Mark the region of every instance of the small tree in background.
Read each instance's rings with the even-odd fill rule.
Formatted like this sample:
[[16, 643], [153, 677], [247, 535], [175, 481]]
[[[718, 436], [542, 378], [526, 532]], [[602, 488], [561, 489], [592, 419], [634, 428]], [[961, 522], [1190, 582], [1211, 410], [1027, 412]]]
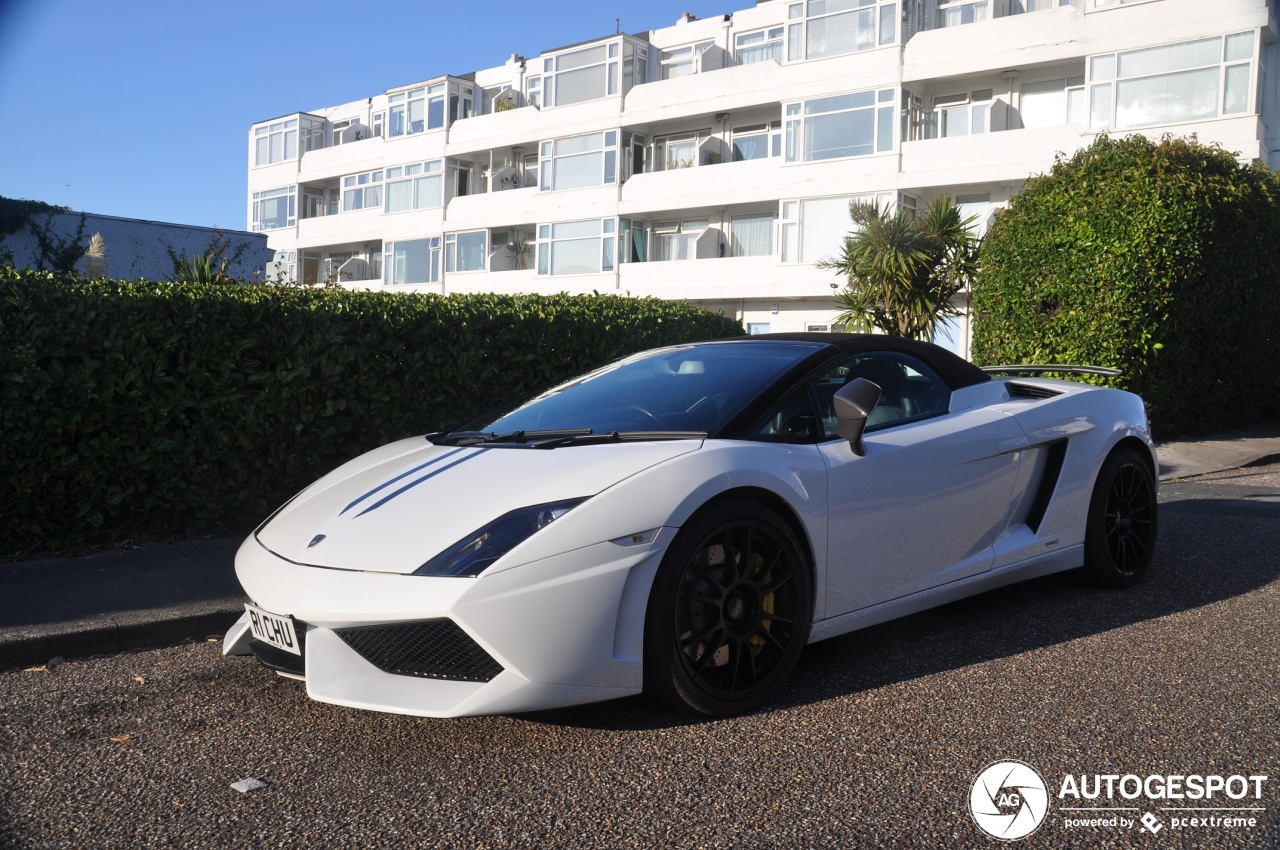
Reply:
[[1139, 135], [1117, 140], [1102, 136], [1069, 159], [1059, 159], [1048, 174], [1033, 177], [993, 223], [982, 244], [981, 269], [973, 288], [973, 360], [978, 363], [1085, 363], [1122, 368], [1124, 375], [1108, 382], [1143, 394], [1150, 408], [1153, 427], [1160, 436], [1202, 433], [1247, 425], [1275, 414], [1280, 403], [1280, 267], [1273, 256], [1280, 241], [1280, 181], [1264, 164], [1241, 165], [1232, 153], [1188, 139], [1166, 137], [1157, 143]]
[[88, 247], [84, 254], [84, 262], [85, 276], [92, 278], [104, 278], [108, 276], [107, 249], [105, 241], [99, 232], [95, 232], [90, 239]]
[[855, 230], [846, 236], [839, 255], [817, 262], [818, 267], [833, 270], [846, 278], [847, 285], [835, 298], [844, 309], [834, 321], [838, 328], [869, 333], [877, 330], [892, 336], [929, 340], [941, 319], [961, 313], [954, 303], [955, 296], [968, 285], [975, 272], [978, 240], [969, 229], [974, 219], [964, 218], [951, 197], [936, 198], [923, 214], [913, 218], [903, 208], [893, 213], [875, 203], [852, 202], [849, 211]]

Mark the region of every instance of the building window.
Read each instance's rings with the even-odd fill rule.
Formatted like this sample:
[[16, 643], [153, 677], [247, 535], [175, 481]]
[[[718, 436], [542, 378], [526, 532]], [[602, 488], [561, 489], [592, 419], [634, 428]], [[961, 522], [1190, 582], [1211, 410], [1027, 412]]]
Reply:
[[526, 102], [530, 105], [536, 107], [541, 107], [541, 75], [526, 76], [525, 87]]
[[295, 226], [296, 222], [296, 185], [262, 192], [254, 192], [252, 196], [252, 231], [263, 231]]
[[850, 202], [877, 203], [883, 208], [891, 208], [896, 199], [894, 193], [886, 192], [877, 194], [868, 194], [783, 201], [781, 205], [780, 229], [782, 262], [812, 264], [822, 259], [835, 256], [852, 225], [849, 215]]
[[443, 160], [434, 160], [425, 162], [385, 168], [385, 212], [392, 213], [443, 206]]
[[747, 335], [756, 335], [767, 334], [771, 332], [771, 323], [767, 322], [747, 322]]
[[598, 273], [613, 270], [615, 262], [615, 221], [611, 219], [576, 221], [539, 225], [537, 249], [538, 275], [568, 275]]
[[256, 127], [254, 131], [255, 135], [255, 167], [297, 159], [298, 129], [298, 122], [296, 118], [291, 118]]
[[1022, 127], [1029, 128], [1081, 123], [1086, 122], [1084, 86], [1084, 76], [1022, 84], [1019, 111]]
[[347, 212], [382, 207], [382, 188], [383, 172], [380, 170], [343, 177], [342, 212]]
[[697, 242], [707, 230], [708, 220], [704, 218], [679, 221], [654, 222], [652, 238], [652, 260], [659, 261], [688, 260], [697, 258]]
[[774, 213], [753, 214], [733, 215], [730, 222], [730, 255], [735, 257], [772, 255], [773, 251], [772, 235], [773, 237]]
[[616, 182], [617, 164], [617, 131], [610, 131], [588, 134], [543, 142], [540, 151], [541, 161], [533, 171], [541, 177], [540, 189], [544, 191], [557, 191], [603, 185]]
[[781, 121], [774, 121], [764, 123], [734, 127], [732, 133], [733, 161], [741, 161], [780, 156], [782, 144]]
[[929, 125], [926, 129], [925, 138], [944, 138], [986, 133], [989, 130], [992, 90], [987, 89], [968, 93], [933, 97], [933, 111], [928, 116]]
[[555, 106], [564, 106], [601, 98], [617, 93], [617, 71], [618, 63], [609, 61], [609, 48], [616, 52], [617, 42], [606, 45], [602, 44], [563, 54], [547, 60], [551, 73], [542, 75], [547, 100]]
[[440, 236], [431, 238], [390, 242], [385, 245], [383, 253], [384, 282], [389, 285], [402, 284], [438, 283], [440, 279], [441, 243]]
[[939, 0], [937, 8], [936, 26], [942, 28], [953, 27], [986, 21], [989, 17], [989, 0]]
[[735, 58], [738, 65], [769, 61], [782, 64], [783, 34], [783, 27], [777, 27], [736, 36], [735, 41]]
[[813, 60], [848, 54], [896, 43], [897, 3], [872, 0], [807, 0], [788, 5], [787, 46], [787, 61]]
[[711, 40], [694, 44], [660, 51], [659, 55], [660, 69], [660, 79], [665, 80], [691, 75], [699, 71], [699, 57], [714, 44]]
[[[392, 138], [424, 132], [425, 126], [425, 88], [419, 88], [388, 95], [388, 136]], [[443, 90], [442, 84], [434, 87]]]
[[487, 239], [487, 232], [482, 230], [445, 235], [446, 272], [459, 272], [484, 271], [486, 267]]
[[863, 156], [890, 151], [893, 147], [894, 123], [894, 89], [868, 91], [818, 98], [786, 105], [786, 162], [810, 162], [836, 158]]
[[325, 120], [308, 116], [301, 116], [300, 121], [300, 155], [310, 151], [325, 148]]
[[698, 164], [700, 145], [710, 136], [709, 129], [654, 137], [654, 170], [658, 171], [692, 167]]
[[1211, 119], [1226, 115], [1244, 113], [1249, 107], [1255, 33], [1244, 32], [1222, 37], [1215, 37], [1114, 54], [1095, 56], [1090, 60], [1090, 129], [1130, 129]]

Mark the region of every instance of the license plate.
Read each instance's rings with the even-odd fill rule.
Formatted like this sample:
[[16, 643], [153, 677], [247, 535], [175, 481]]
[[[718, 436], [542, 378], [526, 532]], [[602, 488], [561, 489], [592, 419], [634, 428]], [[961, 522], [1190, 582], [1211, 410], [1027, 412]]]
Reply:
[[245, 603], [245, 609], [249, 616], [249, 624], [254, 638], [285, 651], [301, 656], [299, 643], [292, 618], [269, 612], [249, 603]]

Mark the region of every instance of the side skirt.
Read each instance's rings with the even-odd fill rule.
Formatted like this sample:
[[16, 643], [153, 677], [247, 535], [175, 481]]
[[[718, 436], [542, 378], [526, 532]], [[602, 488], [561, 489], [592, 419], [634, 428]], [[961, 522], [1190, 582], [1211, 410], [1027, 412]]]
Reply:
[[1075, 545], [1060, 550], [903, 597], [817, 622], [811, 628], [809, 642], [812, 643], [917, 613], [1007, 585], [1076, 568], [1083, 564], [1083, 545]]

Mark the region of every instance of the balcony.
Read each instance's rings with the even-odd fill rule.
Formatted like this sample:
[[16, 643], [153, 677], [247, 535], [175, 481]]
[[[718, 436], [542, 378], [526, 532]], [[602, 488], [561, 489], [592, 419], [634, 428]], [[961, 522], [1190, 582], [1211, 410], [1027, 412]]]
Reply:
[[305, 219], [299, 220], [297, 230], [297, 248], [372, 241], [381, 241], [383, 232], [380, 207], [371, 209]]
[[1040, 12], [1009, 15], [967, 25], [947, 27], [918, 32], [910, 38], [903, 50], [902, 69], [903, 81], [907, 83], [975, 74], [994, 69], [1018, 68], [1027, 64], [1026, 45], [1037, 45], [1034, 55], [1036, 65], [1080, 58], [1089, 51], [1084, 43], [1085, 16], [1070, 5]]
[[620, 287], [634, 296], [651, 296], [669, 299], [694, 299], [699, 300], [801, 297], [830, 297], [833, 291], [829, 285], [834, 279], [831, 272], [818, 269], [811, 265], [780, 264], [776, 254], [765, 256], [712, 258], [688, 260], [627, 263], [620, 266]]
[[1091, 141], [1085, 134], [1084, 124], [1063, 125], [906, 142], [902, 146], [900, 188], [904, 189], [1000, 182], [1023, 181], [1028, 175], [1044, 171], [1059, 151], [1068, 157]]
[[623, 215], [643, 215], [649, 212], [711, 207], [721, 207], [766, 200], [775, 200], [780, 197], [778, 185], [781, 157], [709, 164], [632, 176], [622, 188], [619, 212]]
[[384, 163], [384, 140], [380, 137], [372, 137], [339, 145], [312, 150], [303, 154], [298, 169], [298, 182], [302, 183], [322, 180], [332, 177], [380, 168]]
[[777, 101], [782, 77], [782, 67], [771, 61], [735, 66], [667, 80], [654, 81], [634, 87], [626, 96], [623, 115], [624, 125], [640, 128], [650, 123], [666, 121], [676, 117], [701, 114], [712, 114], [757, 107], [762, 103]]

